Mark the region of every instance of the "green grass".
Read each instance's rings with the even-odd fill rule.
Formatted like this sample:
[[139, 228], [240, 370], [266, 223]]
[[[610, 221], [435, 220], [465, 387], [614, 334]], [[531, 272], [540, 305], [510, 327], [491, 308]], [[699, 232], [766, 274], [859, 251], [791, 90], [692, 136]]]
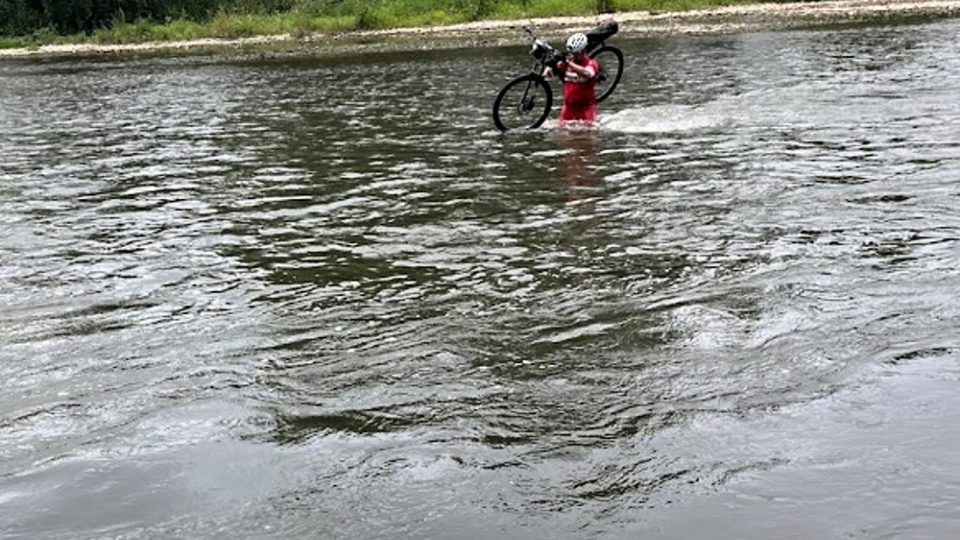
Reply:
[[685, 11], [699, 9], [705, 9], [725, 6], [757, 3], [756, 1], [744, 0], [714, 0], [710, 1], [702, 0], [614, 0], [614, 4], [618, 11], [652, 11], [656, 12], [669, 11]]
[[79, 34], [66, 36], [55, 33], [52, 29], [46, 28], [42, 28], [27, 36], [0, 36], [0, 49], [25, 48], [33, 48], [49, 44], [63, 44], [86, 43], [91, 41], [90, 36]]
[[86, 35], [61, 36], [49, 29], [39, 30], [28, 36], [0, 37], [0, 48], [27, 47], [63, 43], [138, 43], [156, 41], [177, 41], [204, 38], [232, 38], [287, 34], [295, 36], [355, 30], [444, 25], [486, 19], [504, 20], [559, 16], [592, 16], [601, 12], [634, 11], [680, 11], [734, 4], [755, 3], [763, 0], [338, 0], [301, 0], [298, 8], [288, 12], [269, 14], [236, 13], [223, 10], [204, 23], [178, 18], [162, 24], [153, 21], [119, 22]]
[[22, 48], [27, 47], [31, 45], [30, 41], [24, 38], [16, 37], [0, 37], [0, 49], [7, 49]]

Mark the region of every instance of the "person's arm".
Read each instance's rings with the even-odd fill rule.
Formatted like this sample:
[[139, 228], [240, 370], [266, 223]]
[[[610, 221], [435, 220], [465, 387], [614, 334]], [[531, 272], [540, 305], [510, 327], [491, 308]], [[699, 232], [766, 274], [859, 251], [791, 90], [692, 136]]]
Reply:
[[580, 65], [571, 60], [567, 64], [569, 69], [575, 72], [579, 75], [586, 78], [591, 79], [596, 76], [596, 70], [589, 63], [585, 66]]
[[559, 75], [563, 73], [565, 69], [565, 65], [564, 61], [560, 61], [554, 65], [556, 67], [552, 67], [548, 65], [544, 67], [542, 75], [545, 78], [549, 78], [554, 72]]

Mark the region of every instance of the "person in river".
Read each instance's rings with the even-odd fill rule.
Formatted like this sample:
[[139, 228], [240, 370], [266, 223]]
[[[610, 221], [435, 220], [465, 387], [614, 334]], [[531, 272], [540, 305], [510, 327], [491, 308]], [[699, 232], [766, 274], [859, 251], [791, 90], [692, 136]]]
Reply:
[[559, 118], [560, 126], [572, 121], [590, 124], [596, 122], [597, 102], [595, 90], [600, 69], [598, 62], [585, 53], [589, 38], [583, 33], [575, 33], [568, 38], [566, 44], [567, 56], [556, 64], [556, 68], [547, 67], [543, 75], [548, 77], [551, 71], [555, 71], [563, 82], [563, 103]]

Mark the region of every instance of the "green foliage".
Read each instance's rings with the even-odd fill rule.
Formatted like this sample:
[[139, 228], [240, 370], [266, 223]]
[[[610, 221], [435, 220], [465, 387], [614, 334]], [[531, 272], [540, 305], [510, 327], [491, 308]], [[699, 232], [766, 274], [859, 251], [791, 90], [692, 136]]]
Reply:
[[164, 41], [196, 39], [205, 36], [204, 27], [196, 22], [180, 18], [165, 24], [159, 24], [147, 19], [141, 19], [133, 23], [119, 22], [108, 28], [98, 29], [91, 34], [92, 39], [99, 43], [121, 44], [128, 43], [138, 43], [152, 41]]
[[[146, 19], [158, 22], [164, 22], [177, 18], [186, 18], [196, 21], [207, 20], [225, 0], [0, 0], [0, 33], [7, 35], [29, 35], [39, 28], [50, 27], [64, 35], [79, 32], [88, 32], [118, 24]], [[271, 6], [292, 5], [294, 0], [234, 0], [267, 9]]]
[[52, 43], [56, 41], [59, 35], [52, 27], [41, 27], [34, 30], [30, 36], [31, 40], [38, 43]]
[[383, 15], [377, 7], [364, 6], [356, 17], [355, 28], [362, 30], [369, 30], [387, 27], [387, 23]]
[[5, 49], [22, 48], [30, 46], [32, 43], [23, 38], [11, 37], [0, 37], [0, 49]]
[[295, 0], [234, 0], [219, 2], [218, 9], [235, 14], [271, 14], [293, 10], [299, 3]]
[[159, 40], [191, 39], [203, 37], [237, 37], [268, 34], [287, 34], [302, 36], [317, 32], [354, 29], [377, 29], [402, 26], [446, 24], [484, 19], [517, 19], [550, 16], [590, 15], [632, 10], [667, 11], [752, 2], [756, 0], [0, 0], [0, 35], [15, 38], [0, 42], [0, 47], [15, 43], [41, 44], [86, 39], [100, 42], [123, 43]]
[[31, 9], [25, 0], [0, 0], [0, 34], [16, 36], [28, 34], [40, 26], [41, 22], [39, 15], [35, 10]]
[[489, 15], [494, 9], [494, 0], [454, 0], [453, 5], [454, 10], [465, 15], [467, 19], [472, 21], [482, 19]]
[[596, 4], [596, 0], [530, 0], [527, 9], [528, 13], [527, 16], [534, 17], [583, 15], [595, 13]]
[[614, 0], [596, 0], [596, 10], [597, 14], [612, 13], [616, 11]]
[[615, 5], [617, 11], [680, 11], [730, 5], [757, 3], [753, 0], [611, 0]]

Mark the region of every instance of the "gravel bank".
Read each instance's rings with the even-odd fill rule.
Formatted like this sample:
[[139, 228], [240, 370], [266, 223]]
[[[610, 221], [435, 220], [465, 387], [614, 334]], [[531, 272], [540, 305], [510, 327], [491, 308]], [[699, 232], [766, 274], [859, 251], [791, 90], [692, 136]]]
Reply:
[[[526, 25], [534, 25], [545, 36], [593, 26], [599, 17], [559, 17], [511, 21], [485, 21], [438, 27], [405, 28], [300, 37], [288, 35], [275, 35], [233, 39], [203, 39], [184, 41], [131, 44], [100, 44], [50, 45], [37, 48], [0, 50], [0, 57], [48, 56], [109, 53], [240, 51], [262, 50], [331, 53], [505, 45], [523, 40], [517, 29]], [[621, 34], [635, 36], [682, 35], [708, 34], [810, 27], [829, 25], [895, 21], [893, 20], [953, 17], [960, 15], [960, 0], [838, 0], [836, 1], [757, 4], [681, 12], [624, 12], [610, 15], [621, 24]]]

